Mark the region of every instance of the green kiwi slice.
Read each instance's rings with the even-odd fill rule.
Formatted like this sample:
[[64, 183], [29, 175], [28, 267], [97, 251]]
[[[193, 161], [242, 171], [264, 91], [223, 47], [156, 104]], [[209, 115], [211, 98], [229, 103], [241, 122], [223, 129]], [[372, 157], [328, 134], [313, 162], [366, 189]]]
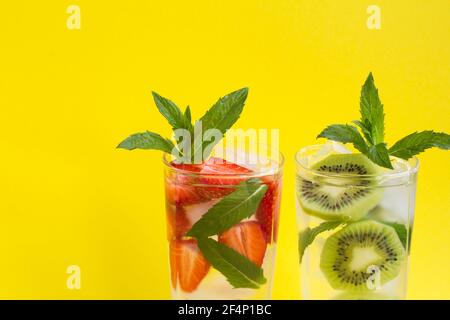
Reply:
[[363, 221], [352, 223], [343, 228], [328, 238], [325, 243], [321, 254], [320, 267], [327, 280], [334, 289], [343, 290], [351, 292], [360, 292], [378, 289], [377, 286], [385, 283], [393, 279], [399, 274], [401, 266], [406, 254], [403, 246], [397, 234], [393, 228], [387, 225], [371, 220], [363, 220]]
[[382, 188], [373, 188], [374, 180], [373, 175], [379, 173], [381, 169], [370, 161], [367, 157], [361, 154], [335, 154], [329, 156], [310, 167], [319, 174], [313, 179], [309, 179], [299, 176], [297, 183], [297, 194], [299, 202], [306, 213], [327, 220], [341, 220], [346, 221], [357, 220], [363, 217], [373, 208], [378, 204], [382, 197]]

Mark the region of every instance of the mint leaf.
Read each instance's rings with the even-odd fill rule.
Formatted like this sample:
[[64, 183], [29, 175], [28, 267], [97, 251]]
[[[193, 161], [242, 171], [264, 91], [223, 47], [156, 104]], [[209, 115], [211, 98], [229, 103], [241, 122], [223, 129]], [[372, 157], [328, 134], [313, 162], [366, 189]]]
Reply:
[[392, 163], [391, 163], [388, 151], [385, 143], [381, 143], [370, 147], [367, 154], [366, 155], [371, 161], [380, 166], [386, 168], [393, 169]]
[[192, 125], [178, 107], [177, 105], [170, 100], [161, 96], [157, 92], [152, 92], [153, 97], [156, 105], [159, 111], [167, 120], [172, 127], [173, 130], [180, 129], [186, 129], [190, 130], [192, 127]]
[[298, 248], [299, 246], [299, 257], [301, 263], [302, 259], [304, 253], [306, 249], [314, 240], [320, 233], [327, 231], [332, 230], [336, 228], [340, 225], [342, 224], [342, 222], [336, 221], [330, 221], [328, 222], [324, 222], [322, 223], [318, 226], [312, 229], [308, 227], [306, 229], [299, 233]]
[[336, 141], [344, 143], [353, 143], [354, 147], [362, 153], [367, 153], [367, 145], [363, 138], [356, 127], [349, 125], [344, 125], [334, 124], [336, 125], [331, 125], [324, 129], [316, 138], [325, 138]]
[[235, 191], [223, 198], [206, 212], [199, 221], [195, 223], [187, 234], [187, 236], [195, 237], [197, 238], [215, 235], [227, 230], [237, 223], [244, 219], [249, 217], [255, 213], [258, 207], [260, 202], [267, 190], [267, 185], [261, 183], [259, 179], [250, 179], [243, 182], [237, 186]]
[[212, 239], [202, 238], [198, 240], [198, 246], [204, 256], [213, 267], [223, 274], [234, 288], [251, 288], [258, 289], [263, 284], [267, 282], [263, 274], [263, 270], [248, 259], [231, 248]]
[[203, 130], [205, 131], [212, 128], [218, 129], [224, 133], [227, 130], [237, 121], [241, 113], [248, 94], [248, 88], [243, 88], [228, 94], [221, 98], [199, 119], [203, 124]]
[[208, 146], [210, 151], [214, 145], [221, 141], [216, 139], [216, 140], [212, 142], [208, 141], [213, 137], [207, 134], [207, 130], [212, 129], [217, 129], [222, 133], [222, 137], [226, 132], [239, 118], [244, 106], [248, 93], [248, 88], [243, 88], [233, 92], [219, 99], [199, 120], [202, 124], [202, 130], [204, 134], [203, 140], [206, 141], [202, 144], [195, 147], [193, 154], [194, 155], [203, 150], [205, 150]]
[[360, 104], [361, 122], [366, 130], [371, 133], [370, 134], [371, 139], [367, 139], [373, 144], [376, 145], [384, 142], [384, 110], [379, 97], [377, 88], [375, 86], [373, 77], [371, 72], [362, 87], [360, 100]]
[[360, 121], [358, 120], [353, 120], [355, 121], [351, 121], [355, 124], [360, 128], [364, 136], [367, 141], [368, 142], [373, 145], [373, 143], [371, 135], [370, 129], [366, 128], [366, 125]]
[[427, 130], [429, 131], [415, 132], [403, 138], [397, 142], [389, 149], [389, 153], [392, 155], [406, 160], [420, 153], [429, 148], [433, 147], [437, 147], [446, 150], [450, 150], [450, 135], [443, 133], [437, 133], [431, 130]]
[[173, 143], [168, 139], [164, 138], [158, 134], [151, 132], [147, 131], [147, 132], [133, 134], [121, 142], [116, 148], [120, 148], [129, 150], [138, 149], [151, 149], [160, 150], [167, 153], [172, 153], [172, 151], [175, 147]]

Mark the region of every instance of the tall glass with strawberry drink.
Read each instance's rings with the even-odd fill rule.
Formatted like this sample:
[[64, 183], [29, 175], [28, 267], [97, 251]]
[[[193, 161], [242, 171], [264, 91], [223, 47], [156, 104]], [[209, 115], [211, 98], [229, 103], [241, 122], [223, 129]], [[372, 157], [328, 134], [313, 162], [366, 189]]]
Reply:
[[203, 163], [196, 165], [177, 164], [164, 157], [165, 169], [166, 202], [172, 295], [176, 299], [267, 299], [271, 297], [271, 283], [273, 275], [281, 193], [282, 162], [273, 161], [265, 167], [256, 169], [244, 164], [238, 164], [219, 158], [212, 157]]
[[248, 92], [246, 87], [221, 98], [198, 120], [193, 123], [189, 106], [182, 113], [175, 103], [155, 93], [153, 97], [160, 113], [166, 118], [174, 131], [174, 140], [168, 139], [149, 131], [131, 135], [117, 147], [129, 150], [138, 149], [156, 149], [164, 152], [166, 207], [172, 295], [173, 299], [269, 299], [271, 295], [271, 284], [273, 276], [281, 193], [281, 181], [283, 162], [283, 156], [264, 153], [261, 141], [250, 141], [254, 146], [258, 144], [258, 154], [234, 151], [221, 156], [211, 155], [226, 132], [240, 117]]

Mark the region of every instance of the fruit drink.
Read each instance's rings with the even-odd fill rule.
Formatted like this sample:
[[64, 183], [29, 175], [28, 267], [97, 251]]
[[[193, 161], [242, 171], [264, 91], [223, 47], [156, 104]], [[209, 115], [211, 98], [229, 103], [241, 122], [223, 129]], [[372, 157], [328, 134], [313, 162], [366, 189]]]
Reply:
[[[281, 191], [281, 172], [280, 168], [274, 170], [262, 169], [255, 171], [250, 166], [240, 165], [219, 158], [211, 157], [204, 163], [197, 165], [176, 164], [165, 159], [166, 167], [165, 173], [166, 203], [172, 298], [177, 299], [269, 299], [271, 295], [271, 283], [273, 276]], [[245, 272], [244, 263], [250, 264], [250, 279], [242, 279]], [[203, 241], [198, 234], [204, 231], [211, 238]], [[227, 257], [227, 249], [234, 250]], [[241, 217], [230, 217], [237, 214]], [[226, 257], [218, 257], [223, 253]], [[242, 256], [247, 259], [242, 262]]]
[[409, 160], [393, 159], [394, 170], [385, 170], [372, 162], [362, 154], [338, 153], [316, 156], [329, 146], [308, 146], [296, 155], [297, 165], [296, 189], [297, 193], [297, 216], [299, 228], [299, 240], [302, 298], [307, 299], [404, 299], [406, 295], [409, 249], [413, 224], [417, 169], [417, 159]]
[[[301, 271], [301, 287], [303, 298], [308, 299], [404, 299], [406, 295], [408, 264], [414, 213], [418, 161], [414, 156], [432, 147], [450, 150], [450, 134], [429, 130], [411, 133], [390, 146], [385, 140], [384, 106], [381, 101], [371, 72], [361, 89], [360, 104], [360, 119], [347, 124], [335, 124], [327, 126], [317, 137], [330, 140], [326, 144], [303, 148], [296, 155], [296, 185], [297, 213], [299, 237], [298, 241]], [[342, 144], [352, 144], [350, 150]]]
[[[268, 155], [265, 143], [255, 139], [243, 142], [253, 152], [244, 152], [234, 145], [233, 135], [227, 148], [226, 155], [220, 156], [214, 151], [225, 150], [218, 144], [234, 123], [240, 118], [248, 93], [248, 88], [243, 88], [219, 98], [198, 120], [193, 120], [190, 107], [186, 107], [184, 112], [172, 101], [154, 92], [153, 97], [158, 110], [173, 129], [173, 139], [165, 138], [158, 133], [147, 131], [133, 134], [121, 142], [118, 147], [126, 150], [145, 149], [164, 151], [167, 228], [172, 295], [173, 299], [271, 299], [271, 293], [281, 194], [281, 182], [283, 159], [281, 155]], [[277, 141], [272, 141], [271, 150], [277, 145]]]

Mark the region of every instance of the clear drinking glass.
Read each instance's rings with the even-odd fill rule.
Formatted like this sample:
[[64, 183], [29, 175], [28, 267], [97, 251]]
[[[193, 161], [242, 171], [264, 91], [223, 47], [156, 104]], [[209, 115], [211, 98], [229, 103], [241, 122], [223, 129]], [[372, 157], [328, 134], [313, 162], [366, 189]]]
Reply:
[[[201, 165], [190, 165], [176, 164], [166, 155], [163, 159], [165, 166], [165, 178], [167, 223], [171, 276], [171, 294], [173, 299], [270, 299], [273, 274], [281, 195], [283, 158], [269, 160], [266, 164], [250, 165], [240, 162], [233, 162], [212, 157]], [[248, 258], [251, 262], [261, 267], [267, 282], [258, 288], [233, 288], [222, 273], [215, 269], [200, 251], [195, 238], [185, 235], [195, 223], [216, 204], [235, 191], [237, 185], [250, 179], [258, 185], [266, 185], [267, 188], [255, 212], [235, 224], [230, 228], [210, 238], [229, 247]]]
[[[406, 295], [411, 233], [413, 226], [418, 159], [406, 160], [391, 158], [395, 170], [379, 169], [376, 174], [368, 174], [363, 168], [366, 163], [362, 159], [361, 166], [353, 163], [346, 155], [340, 156], [344, 161], [334, 166], [321, 161], [330, 155], [323, 154], [324, 145], [314, 145], [300, 150], [296, 155], [296, 202], [298, 227], [302, 299], [404, 299]], [[326, 214], [315, 207], [318, 202], [320, 208], [329, 208]]]

